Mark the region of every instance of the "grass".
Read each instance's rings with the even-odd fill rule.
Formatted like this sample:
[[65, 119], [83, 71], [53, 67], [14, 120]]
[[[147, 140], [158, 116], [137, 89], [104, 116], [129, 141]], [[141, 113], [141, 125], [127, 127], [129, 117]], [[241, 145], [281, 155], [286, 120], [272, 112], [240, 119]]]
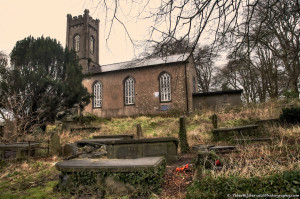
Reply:
[[[239, 153], [227, 154], [221, 155], [224, 160], [224, 166], [220, 171], [214, 170], [205, 170], [204, 175], [209, 176], [215, 179], [220, 178], [228, 178], [235, 176], [245, 178], [249, 178], [257, 176], [267, 176], [276, 173], [281, 173], [285, 171], [300, 171], [299, 165], [300, 161], [300, 126], [292, 126], [284, 127], [273, 125], [268, 125], [261, 129], [261, 137], [273, 137], [272, 143], [254, 143], [238, 144]], [[59, 172], [55, 169], [54, 164], [61, 159], [54, 156], [46, 159], [32, 159], [20, 162], [13, 161], [4, 164], [0, 161], [0, 198], [69, 198], [76, 197], [52, 191], [53, 187], [57, 184], [59, 177]], [[279, 118], [281, 108], [287, 103], [272, 101], [266, 103], [257, 105], [253, 104], [247, 107], [235, 108], [228, 108], [219, 112], [207, 111], [191, 115], [187, 118], [187, 127], [188, 141], [190, 146], [198, 144], [213, 144], [217, 145], [226, 144], [231, 144], [225, 141], [214, 141], [211, 133], [212, 125], [209, 117], [215, 113], [218, 115], [219, 127], [230, 127], [251, 124], [260, 119], [264, 119]], [[77, 140], [92, 138], [93, 135], [106, 134], [136, 134], [136, 125], [140, 123], [145, 137], [168, 137], [166, 136], [178, 137], [179, 123], [179, 117], [160, 117], [141, 116], [133, 118], [131, 117], [125, 118], [99, 119], [91, 123], [101, 127], [100, 132], [76, 132], [60, 131], [61, 141], [62, 144], [73, 142]], [[40, 140], [49, 139], [51, 131], [59, 128], [56, 126], [50, 126], [46, 135], [36, 135], [35, 139]], [[300, 105], [297, 101], [295, 104]]]

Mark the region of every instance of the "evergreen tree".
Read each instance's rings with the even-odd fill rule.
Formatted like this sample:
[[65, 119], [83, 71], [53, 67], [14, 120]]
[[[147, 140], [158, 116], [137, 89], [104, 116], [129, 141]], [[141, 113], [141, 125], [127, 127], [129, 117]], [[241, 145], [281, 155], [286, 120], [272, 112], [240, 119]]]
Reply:
[[53, 122], [58, 112], [63, 112], [77, 104], [86, 105], [89, 101], [90, 97], [86, 88], [83, 87], [82, 83], [83, 76], [79, 62], [79, 59], [74, 51], [69, 51], [61, 46], [61, 44], [54, 39], [41, 37], [36, 39], [30, 36], [22, 40], [17, 42], [10, 55], [12, 65], [10, 68], [6, 67], [2, 67], [0, 71], [0, 102], [1, 106], [13, 114], [13, 118], [17, 126], [18, 133], [30, 133], [36, 127], [44, 126], [48, 122]]

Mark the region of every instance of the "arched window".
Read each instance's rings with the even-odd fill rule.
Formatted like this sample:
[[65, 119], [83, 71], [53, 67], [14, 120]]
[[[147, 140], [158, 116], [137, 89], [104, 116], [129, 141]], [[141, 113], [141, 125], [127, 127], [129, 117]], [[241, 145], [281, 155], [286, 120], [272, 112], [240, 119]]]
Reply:
[[132, 77], [128, 77], [125, 81], [124, 86], [125, 86], [124, 90], [125, 94], [124, 97], [125, 95], [125, 105], [131, 105], [135, 103], [134, 99], [135, 93], [135, 83], [133, 78]]
[[79, 52], [80, 48], [80, 37], [78, 33], [77, 35], [75, 35], [73, 42], [73, 46], [75, 51], [78, 52]]
[[93, 88], [93, 97], [94, 95], [93, 102], [93, 106], [94, 108], [98, 108], [102, 107], [102, 83], [97, 81], [98, 82], [94, 83]]
[[169, 74], [168, 73], [165, 73], [161, 74], [161, 75], [159, 79], [160, 85], [160, 96], [161, 102], [166, 102], [171, 101], [171, 78]]
[[94, 54], [94, 39], [92, 35], [90, 38], [90, 53], [93, 54]]

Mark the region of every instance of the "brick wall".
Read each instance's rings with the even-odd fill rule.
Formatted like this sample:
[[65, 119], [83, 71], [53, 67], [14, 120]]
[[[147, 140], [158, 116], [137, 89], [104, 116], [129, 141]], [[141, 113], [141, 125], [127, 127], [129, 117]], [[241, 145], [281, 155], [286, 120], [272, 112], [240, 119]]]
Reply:
[[[191, 82], [193, 76], [196, 76], [190, 59], [188, 63], [177, 63], [153, 66], [109, 72], [98, 74], [90, 78], [83, 81], [83, 85], [87, 88], [90, 93], [92, 93], [92, 86], [95, 81], [101, 81], [103, 86], [103, 100], [101, 108], [93, 108], [92, 103], [92, 99], [90, 104], [86, 106], [84, 111], [85, 113], [89, 112], [102, 117], [110, 117], [129, 116], [147, 114], [158, 114], [167, 112], [160, 109], [164, 104], [171, 110], [175, 110], [184, 113], [189, 109], [189, 111], [193, 110], [192, 86]], [[159, 75], [164, 71], [169, 73], [171, 76], [171, 92], [172, 98], [171, 102], [166, 102], [164, 103], [160, 102], [160, 97], [156, 95], [159, 91]], [[133, 77], [135, 80], [135, 105], [125, 105], [124, 100], [124, 79], [129, 76]], [[187, 105], [187, 97], [189, 100], [189, 108]], [[188, 93], [186, 93], [186, 88], [188, 88]]]

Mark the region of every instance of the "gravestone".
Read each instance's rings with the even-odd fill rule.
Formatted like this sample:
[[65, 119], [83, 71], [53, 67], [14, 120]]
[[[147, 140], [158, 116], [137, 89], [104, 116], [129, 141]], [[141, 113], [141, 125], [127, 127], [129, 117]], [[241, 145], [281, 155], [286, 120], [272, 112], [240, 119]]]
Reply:
[[218, 128], [218, 118], [216, 114], [213, 114], [212, 116], [212, 120], [213, 128], [216, 129]]
[[137, 138], [142, 138], [143, 136], [142, 128], [140, 124], [137, 124]]
[[61, 155], [62, 149], [60, 140], [60, 136], [58, 135], [58, 131], [53, 131], [55, 132], [52, 132], [50, 139], [50, 153], [53, 155]]
[[186, 117], [182, 116], [180, 118], [180, 125], [179, 134], [179, 138], [181, 153], [187, 153], [189, 150], [189, 146], [187, 141], [186, 124], [185, 118]]

